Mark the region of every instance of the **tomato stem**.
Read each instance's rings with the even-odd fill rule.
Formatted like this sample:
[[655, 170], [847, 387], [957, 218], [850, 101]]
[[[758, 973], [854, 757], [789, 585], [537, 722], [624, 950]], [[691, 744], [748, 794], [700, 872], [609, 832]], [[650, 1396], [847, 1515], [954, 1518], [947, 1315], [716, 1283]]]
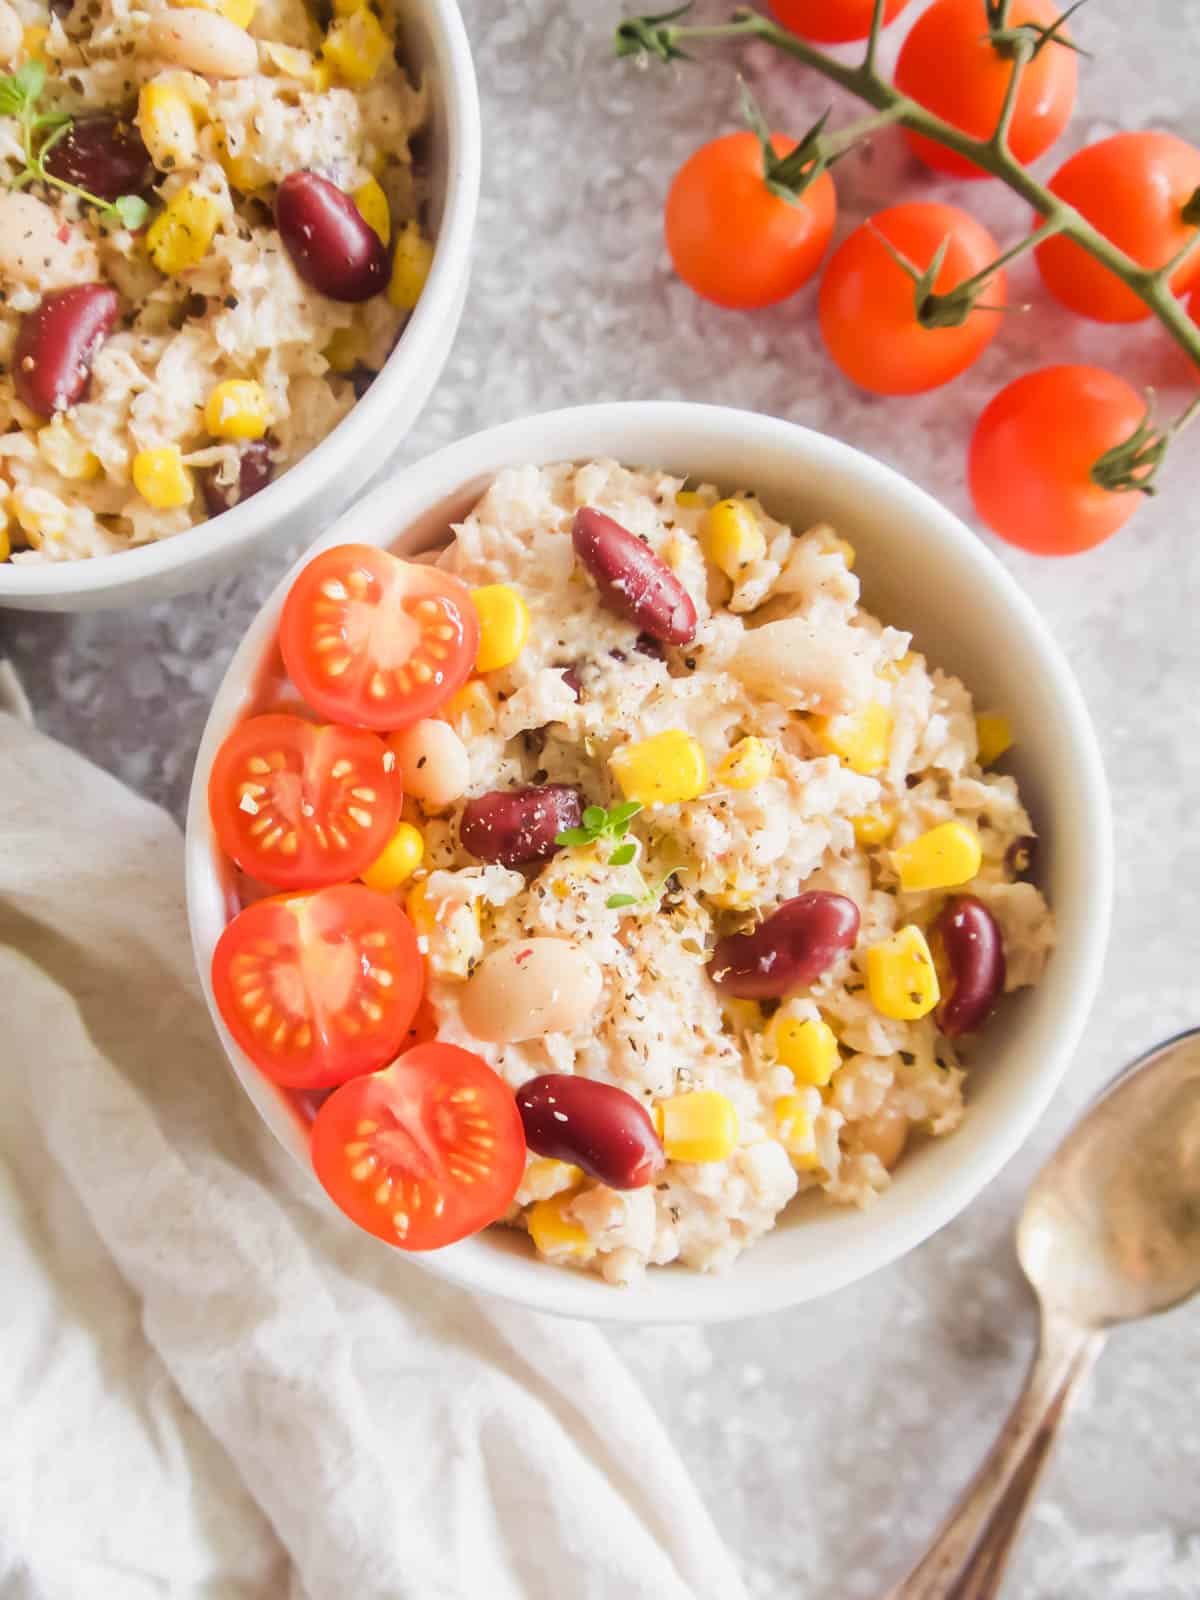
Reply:
[[879, 40], [882, 30], [886, 0], [874, 0], [871, 22], [862, 67], [863, 73], [874, 74]]
[[1016, 107], [1020, 84], [1026, 67], [1033, 56], [1033, 46], [1027, 37], [1021, 36], [1014, 41], [1011, 70], [997, 124], [989, 142], [998, 155], [1004, 156], [1009, 154], [1009, 134]]
[[1129, 437], [1102, 454], [1092, 466], [1090, 476], [1101, 488], [1114, 493], [1139, 492], [1149, 496], [1157, 492], [1156, 478], [1171, 441], [1200, 413], [1200, 395], [1194, 399], [1174, 422], [1164, 427], [1156, 425], [1153, 415], [1154, 391], [1147, 391], [1146, 412]]

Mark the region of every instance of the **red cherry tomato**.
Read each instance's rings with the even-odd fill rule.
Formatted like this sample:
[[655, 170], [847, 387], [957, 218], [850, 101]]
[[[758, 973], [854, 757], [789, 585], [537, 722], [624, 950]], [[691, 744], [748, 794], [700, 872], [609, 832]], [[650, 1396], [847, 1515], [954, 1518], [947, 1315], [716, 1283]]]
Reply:
[[280, 648], [290, 677], [306, 701], [330, 720], [372, 729], [393, 730], [429, 716], [467, 680], [479, 650], [479, 619], [466, 586], [453, 576], [431, 566], [407, 562], [371, 545], [336, 545], [314, 559], [299, 573], [285, 602], [280, 624]]
[[315, 1173], [332, 1200], [360, 1227], [402, 1250], [421, 1251], [440, 1248], [478, 1231], [503, 1215], [513, 1200], [524, 1170], [526, 1141], [512, 1090], [483, 1059], [458, 1047], [436, 1042], [415, 1047], [385, 1070], [349, 1082], [324, 1101], [313, 1124], [311, 1151]]
[[[767, 189], [760, 146], [754, 133], [743, 131], [720, 137], [696, 151], [676, 174], [668, 194], [665, 211], [665, 238], [676, 272], [696, 293], [722, 306], [738, 309], [767, 306], [789, 297], [813, 275], [828, 246], [836, 218], [836, 190], [828, 172], [822, 173], [792, 204]], [[774, 134], [771, 142], [777, 156], [787, 156], [796, 142]]]
[[[1196, 226], [1183, 220], [1183, 208], [1200, 187], [1200, 150], [1171, 134], [1147, 131], [1119, 133], [1081, 150], [1060, 168], [1048, 185], [1055, 194], [1075, 207], [1103, 234], [1148, 269], [1158, 269], [1195, 236]], [[1134, 322], [1151, 316], [1150, 308], [1105, 267], [1070, 240], [1053, 236], [1035, 248], [1035, 260], [1047, 287], [1058, 300], [1081, 315], [1105, 322]], [[1193, 253], [1171, 277], [1171, 288], [1181, 294], [1200, 279], [1200, 255]]]
[[[937, 387], [958, 375], [976, 360], [998, 330], [1001, 311], [974, 309], [960, 327], [928, 329], [917, 322], [914, 282], [888, 251], [879, 234], [917, 268], [926, 269], [944, 238], [950, 240], [934, 289], [944, 293], [982, 270], [999, 252], [989, 232], [969, 214], [943, 204], [920, 202], [898, 205], [877, 214], [852, 232], [836, 250], [825, 272], [819, 295], [819, 323], [830, 356], [846, 376], [863, 388], [879, 394], [910, 394]], [[1005, 277], [999, 270], [982, 297], [989, 306], [1004, 306], [1006, 299]]]
[[212, 982], [219, 1011], [236, 1042], [267, 1077], [285, 1086], [308, 1089], [332, 1085], [383, 1066], [399, 1052], [418, 1007], [424, 983], [424, 967], [413, 926], [392, 899], [359, 885], [345, 885], [262, 900], [241, 911], [226, 927], [213, 953]]
[[[917, 20], [901, 47], [895, 71], [896, 86], [918, 103], [974, 138], [987, 139], [997, 127], [1013, 63], [989, 38], [986, 0], [936, 0]], [[1017, 160], [1025, 164], [1038, 158], [1061, 135], [1073, 110], [1077, 84], [1076, 53], [1067, 44], [1048, 43], [1028, 62], [1024, 70], [1009, 131], [1009, 147]], [[987, 172], [957, 153], [909, 129], [904, 134], [917, 158], [935, 170], [972, 178], [988, 177]], [[1012, 0], [1007, 27], [1032, 23], [1049, 27], [1061, 13], [1057, 0]]]
[[316, 888], [357, 878], [377, 858], [395, 830], [403, 796], [395, 760], [375, 733], [330, 726], [320, 727], [292, 714], [255, 716], [238, 725], [220, 748], [211, 770], [208, 795], [210, 813], [220, 846], [247, 874], [277, 889]]
[[[869, 33], [874, 9], [873, 0], [772, 0], [771, 9], [781, 24], [803, 38], [822, 43], [842, 43], [866, 38]], [[883, 18], [885, 26], [908, 4], [908, 0], [886, 0]]]
[[1090, 470], [1106, 451], [1130, 437], [1144, 417], [1145, 401], [1126, 381], [1105, 370], [1076, 364], [1044, 368], [1017, 379], [993, 398], [978, 420], [970, 448], [968, 468], [969, 487], [979, 516], [1005, 541], [1039, 554], [1066, 555], [1091, 548], [1114, 534], [1135, 511], [1142, 495], [1136, 490], [1113, 492], [1095, 483]]

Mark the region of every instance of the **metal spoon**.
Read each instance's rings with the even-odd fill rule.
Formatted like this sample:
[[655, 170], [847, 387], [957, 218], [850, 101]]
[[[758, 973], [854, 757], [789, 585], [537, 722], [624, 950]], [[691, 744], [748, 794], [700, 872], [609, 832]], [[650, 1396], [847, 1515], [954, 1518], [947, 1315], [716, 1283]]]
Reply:
[[1113, 1326], [1166, 1311], [1200, 1290], [1200, 1028], [1177, 1035], [1131, 1065], [1112, 1083], [1061, 1144], [1029, 1190], [1015, 1236], [1019, 1260], [1041, 1304], [1040, 1340], [1026, 1383], [995, 1444], [920, 1562], [886, 1600], [989, 1600], [998, 1594], [1008, 1559], [1073, 1393], [1090, 1369]]

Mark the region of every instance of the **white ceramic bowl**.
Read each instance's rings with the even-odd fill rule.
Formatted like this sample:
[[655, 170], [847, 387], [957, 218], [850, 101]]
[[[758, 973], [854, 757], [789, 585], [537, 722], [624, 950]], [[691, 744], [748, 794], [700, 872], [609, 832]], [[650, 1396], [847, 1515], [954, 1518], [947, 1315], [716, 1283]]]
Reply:
[[406, 60], [429, 80], [431, 95], [430, 153], [435, 254], [427, 284], [398, 344], [365, 396], [322, 443], [260, 494], [220, 516], [169, 539], [99, 559], [47, 564], [0, 563], [0, 606], [47, 611], [78, 611], [153, 601], [206, 584], [258, 554], [274, 540], [311, 538], [351, 503], [390, 460], [431, 393], [451, 350], [466, 295], [479, 188], [481, 156], [480, 111], [470, 47], [456, 0], [410, 0], [405, 7], [402, 43]]
[[[1042, 838], [1041, 874], [1058, 922], [1058, 944], [1041, 985], [1009, 999], [973, 1054], [968, 1115], [955, 1135], [915, 1150], [900, 1166], [890, 1190], [870, 1212], [798, 1204], [725, 1275], [702, 1275], [677, 1268], [651, 1269], [642, 1285], [624, 1290], [538, 1260], [522, 1234], [497, 1228], [438, 1253], [410, 1258], [453, 1282], [552, 1312], [620, 1321], [716, 1321], [794, 1304], [844, 1286], [906, 1252], [954, 1216], [984, 1187], [1027, 1137], [1071, 1060], [1099, 975], [1109, 921], [1112, 861], [1105, 779], [1093, 731], [1068, 665], [1027, 598], [976, 537], [952, 514], [897, 473], [843, 443], [784, 422], [728, 409], [673, 403], [593, 405], [517, 421], [458, 443], [401, 472], [355, 508], [315, 548], [353, 539], [411, 552], [441, 542], [498, 469], [514, 464], [605, 457], [701, 476], [728, 490], [752, 487], [776, 516], [800, 526], [825, 517], [854, 543], [867, 606], [887, 621], [911, 631], [929, 659], [961, 675], [984, 705], [1004, 706], [1018, 734], [1012, 764]], [[205, 805], [208, 771], [219, 744], [249, 706], [252, 680], [272, 640], [293, 572], [281, 581], [236, 654], [215, 702], [199, 752], [188, 820], [187, 887], [195, 953], [217, 1028], [237, 1075], [273, 1132], [308, 1173], [305, 1139], [277, 1093], [235, 1047], [214, 1009], [208, 980], [212, 953], [230, 906], [228, 870], [214, 842]]]

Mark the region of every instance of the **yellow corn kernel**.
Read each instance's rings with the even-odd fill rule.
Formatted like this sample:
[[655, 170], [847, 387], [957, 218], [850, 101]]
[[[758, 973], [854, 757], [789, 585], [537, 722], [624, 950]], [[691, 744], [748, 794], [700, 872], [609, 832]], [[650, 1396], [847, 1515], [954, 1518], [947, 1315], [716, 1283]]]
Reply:
[[524, 599], [514, 588], [504, 584], [495, 584], [471, 590], [471, 598], [480, 621], [480, 642], [474, 670], [484, 673], [506, 667], [515, 661], [527, 644], [530, 632], [530, 614]]
[[892, 861], [900, 880], [901, 890], [922, 891], [954, 887], [968, 882], [979, 871], [982, 855], [979, 837], [975, 829], [967, 824], [954, 821], [936, 826], [892, 852]]
[[921, 929], [911, 924], [902, 928], [885, 940], [869, 948], [866, 959], [869, 996], [873, 1005], [882, 1015], [897, 1020], [916, 1020], [933, 1010], [940, 998], [940, 988], [930, 949]]
[[370, 177], [353, 193], [353, 200], [363, 218], [377, 235], [385, 246], [391, 241], [391, 223], [390, 210], [385, 192], [375, 178]]
[[336, 329], [322, 352], [331, 369], [340, 374], [349, 374], [360, 364], [366, 352], [367, 338], [365, 330], [358, 326], [353, 325]]
[[568, 899], [570, 892], [570, 888], [567, 882], [562, 879], [556, 879], [551, 886], [551, 891], [555, 897], [561, 900]]
[[0, 513], [0, 564], [9, 561], [12, 552], [7, 513]]
[[777, 1099], [773, 1107], [777, 1132], [795, 1167], [805, 1170], [817, 1169], [821, 1164], [815, 1143], [812, 1108], [807, 1097], [800, 1094], [788, 1094]]
[[565, 1214], [565, 1207], [573, 1197], [573, 1191], [539, 1201], [529, 1208], [526, 1217], [530, 1237], [539, 1252], [550, 1257], [588, 1260], [596, 1251], [585, 1230], [578, 1224], [568, 1219]]
[[888, 682], [894, 683], [899, 681], [911, 667], [922, 659], [912, 651], [908, 651], [897, 660], [887, 662], [878, 669], [878, 676]]
[[388, 292], [389, 301], [396, 308], [411, 311], [417, 304], [430, 272], [434, 254], [433, 244], [423, 237], [417, 224], [410, 221], [398, 233], [394, 249], [392, 269]]
[[657, 1103], [654, 1109], [654, 1121], [668, 1159], [688, 1163], [706, 1163], [726, 1160], [737, 1146], [739, 1128], [736, 1108], [725, 1095], [713, 1090], [698, 1090], [677, 1095]]
[[748, 564], [763, 558], [766, 551], [766, 540], [757, 517], [751, 507], [742, 500], [726, 499], [715, 504], [708, 513], [705, 526], [705, 535], [708, 554], [714, 565], [734, 581]]
[[56, 416], [37, 433], [37, 445], [39, 452], [48, 465], [61, 476], [70, 480], [83, 481], [94, 479], [101, 473], [101, 463], [94, 453], [79, 438], [61, 416]]
[[763, 1017], [762, 1009], [756, 1001], [731, 997], [722, 999], [722, 1007], [725, 1017], [734, 1028], [744, 1032], [753, 1031], [761, 1025]]
[[678, 490], [675, 497], [676, 504], [685, 509], [702, 509], [710, 505], [710, 500], [708, 496], [698, 491]]
[[372, 80], [391, 52], [391, 43], [378, 18], [367, 7], [359, 7], [348, 16], [342, 17], [329, 28], [322, 50], [323, 57], [345, 82], [358, 86], [364, 85]]
[[731, 878], [727, 879], [725, 887], [718, 891], [710, 892], [709, 899], [722, 910], [747, 910], [761, 897], [756, 878], [735, 873]]
[[220, 218], [218, 203], [209, 194], [189, 185], [177, 192], [149, 228], [146, 237], [149, 254], [160, 271], [169, 276], [178, 275], [197, 265], [207, 252]]
[[65, 538], [69, 524], [66, 508], [58, 498], [45, 490], [33, 488], [19, 488], [13, 491], [9, 501], [9, 507], [28, 543], [35, 549], [41, 549], [45, 540], [56, 541]]
[[222, 124], [214, 124], [216, 155], [231, 187], [244, 194], [251, 194], [265, 186], [267, 176], [265, 169], [247, 146], [236, 152], [231, 148], [227, 132]]
[[777, 1060], [790, 1069], [798, 1082], [821, 1088], [829, 1083], [840, 1063], [837, 1037], [825, 1021], [776, 1015], [768, 1030], [768, 1038]]
[[851, 820], [856, 840], [862, 846], [869, 847], [883, 843], [891, 834], [897, 821], [894, 809], [886, 806], [879, 806], [867, 812], [856, 815]]
[[495, 709], [491, 694], [486, 685], [478, 679], [471, 679], [452, 695], [442, 708], [441, 713], [461, 736], [480, 734], [490, 731], [495, 721]]
[[873, 775], [886, 764], [893, 726], [892, 713], [879, 702], [871, 701], [854, 712], [826, 717], [812, 716], [810, 726], [828, 752], [835, 755], [852, 770], [863, 775]]
[[156, 168], [161, 171], [170, 172], [193, 161], [197, 150], [196, 124], [193, 109], [181, 91], [172, 85], [155, 82], [143, 84], [139, 94], [136, 122], [144, 144]]
[[293, 46], [259, 40], [260, 55], [281, 74], [298, 82], [311, 89], [322, 89], [328, 87], [331, 74], [327, 64], [320, 62], [307, 50]]
[[621, 747], [610, 758], [610, 766], [626, 800], [635, 800], [646, 806], [673, 804], [697, 798], [707, 786], [707, 767], [702, 749], [693, 737], [681, 729], [670, 729], [641, 741]]
[[340, 17], [348, 17], [367, 3], [367, 0], [333, 0], [333, 12]]
[[978, 761], [981, 767], [988, 767], [996, 761], [1012, 746], [1014, 739], [1010, 722], [1002, 713], [978, 713], [975, 719], [978, 749]]
[[736, 790], [749, 790], [765, 780], [771, 773], [773, 758], [772, 748], [767, 742], [757, 737], [747, 736], [730, 749], [720, 763], [716, 771], [716, 778], [718, 782]]
[[254, 17], [257, 7], [257, 0], [173, 0], [173, 3], [187, 7], [201, 9], [216, 13], [243, 29], [248, 29]]
[[270, 411], [266, 391], [254, 380], [230, 379], [217, 384], [210, 393], [204, 407], [205, 428], [213, 438], [242, 441], [261, 439], [266, 432], [270, 419]]
[[856, 559], [856, 552], [854, 547], [849, 541], [834, 533], [832, 529], [824, 528], [820, 537], [821, 549], [825, 552], [831, 554], [841, 554], [847, 570], [853, 570]]
[[413, 885], [406, 898], [405, 909], [420, 939], [424, 939], [428, 948], [421, 952], [427, 955], [431, 969], [439, 976], [465, 980], [482, 952], [480, 907], [478, 901], [433, 902], [429, 896], [427, 882], [423, 879]]
[[361, 875], [362, 881], [367, 887], [383, 893], [394, 891], [407, 881], [420, 865], [424, 855], [424, 839], [419, 830], [409, 822], [401, 822], [379, 856]]
[[40, 62], [44, 65], [48, 64], [44, 51], [44, 46], [50, 30], [46, 25], [31, 25], [23, 29], [22, 40], [23, 52], [27, 60]]
[[170, 446], [146, 449], [136, 453], [132, 465], [132, 475], [135, 488], [149, 504], [157, 509], [174, 509], [187, 505], [193, 497], [194, 487], [191, 474], [183, 464], [178, 446]]

